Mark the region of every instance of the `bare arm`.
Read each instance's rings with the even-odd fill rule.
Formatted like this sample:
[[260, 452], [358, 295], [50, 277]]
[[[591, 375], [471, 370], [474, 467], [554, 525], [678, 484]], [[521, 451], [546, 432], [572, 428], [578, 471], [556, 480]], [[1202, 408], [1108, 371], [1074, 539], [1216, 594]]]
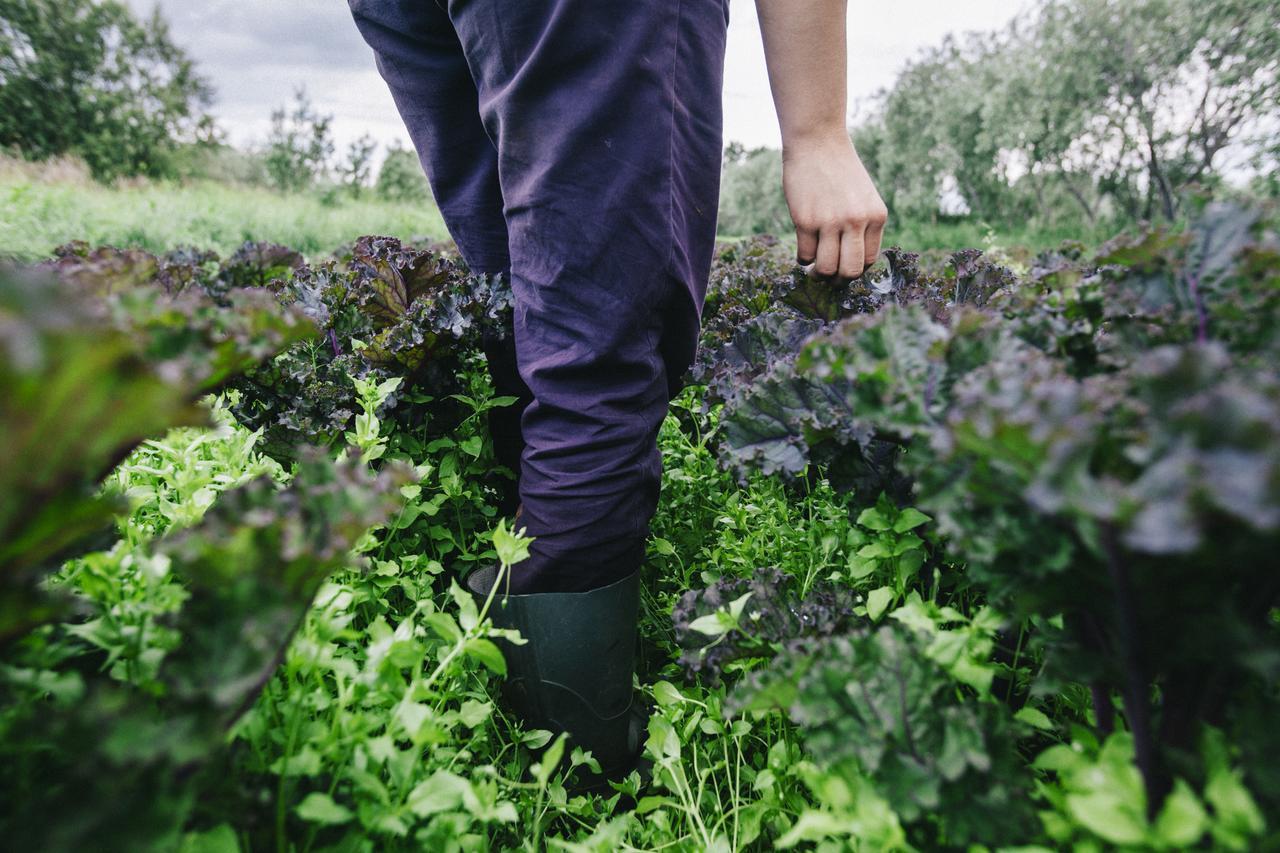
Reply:
[[785, 195], [796, 228], [798, 262], [812, 265], [815, 273], [827, 276], [857, 277], [876, 259], [888, 212], [851, 142], [846, 127], [846, 0], [756, 0], [771, 86], [783, 138], [783, 178]]

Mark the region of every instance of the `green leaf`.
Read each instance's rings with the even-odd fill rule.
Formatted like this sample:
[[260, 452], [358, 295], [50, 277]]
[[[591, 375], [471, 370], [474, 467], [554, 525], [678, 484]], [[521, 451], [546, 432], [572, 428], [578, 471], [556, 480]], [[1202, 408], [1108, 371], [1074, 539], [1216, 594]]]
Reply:
[[789, 849], [800, 843], [817, 841], [830, 837], [844, 837], [848, 830], [847, 823], [836, 815], [826, 811], [806, 810], [800, 816], [792, 827], [776, 841], [777, 849]]
[[902, 536], [893, 542], [889, 550], [889, 555], [895, 557], [903, 555], [909, 552], [914, 552], [922, 546], [923, 542], [919, 537], [914, 534], [909, 533]]
[[376, 389], [376, 398], [379, 404], [386, 400], [393, 392], [399, 388], [403, 381], [403, 377], [396, 376], [388, 379], [379, 384]]
[[875, 570], [878, 564], [876, 560], [865, 558], [855, 553], [851, 553], [848, 558], [847, 563], [849, 575], [853, 580], [860, 580], [872, 574]]
[[561, 733], [548, 748], [537, 765], [535, 775], [539, 787], [545, 787], [552, 774], [563, 758], [567, 739], [567, 734]]
[[667, 681], [660, 681], [654, 684], [653, 689], [655, 699], [659, 705], [664, 707], [668, 706], [682, 704], [683, 698], [679, 690]]
[[1177, 848], [1187, 848], [1196, 844], [1205, 833], [1208, 823], [1208, 814], [1190, 788], [1183, 780], [1179, 779], [1168, 796], [1154, 824], [1156, 836], [1164, 843]]
[[519, 741], [532, 749], [537, 749], [542, 747], [549, 743], [553, 736], [550, 731], [542, 729], [534, 729], [523, 733]]
[[337, 825], [349, 822], [353, 816], [347, 808], [333, 801], [329, 795], [319, 792], [311, 792], [297, 807], [295, 811], [304, 820], [325, 825]]
[[888, 520], [878, 507], [869, 507], [861, 512], [856, 521], [857, 525], [879, 532], [887, 531], [893, 528], [893, 524]]
[[466, 643], [464, 650], [467, 655], [476, 660], [493, 672], [499, 675], [506, 675], [507, 671], [506, 663], [499, 648], [491, 641], [483, 638], [473, 638]]
[[857, 552], [857, 556], [864, 559], [886, 558], [891, 556], [891, 545], [887, 544], [882, 540], [876, 540], [861, 547]]
[[679, 758], [681, 750], [681, 740], [674, 728], [668, 720], [655, 714], [650, 718], [648, 726], [648, 737], [646, 748], [657, 760]]
[[1140, 804], [1125, 802], [1121, 794], [1110, 791], [1096, 791], [1086, 794], [1067, 794], [1066, 805], [1073, 818], [1090, 831], [1112, 844], [1121, 845], [1139, 845], [1145, 840], [1147, 832], [1146, 822]]
[[449, 642], [456, 642], [462, 639], [463, 633], [455, 621], [449, 614], [439, 611], [434, 611], [423, 616], [424, 621], [440, 638]]
[[185, 834], [179, 847], [179, 853], [240, 853], [240, 845], [234, 829], [228, 823], [223, 823], [206, 831], [189, 832]]
[[1056, 728], [1049, 717], [1040, 710], [1029, 705], [1022, 708], [1014, 715], [1015, 719], [1034, 728], [1045, 731], [1052, 731]]
[[867, 594], [866, 605], [868, 618], [878, 622], [894, 599], [895, 593], [891, 587], [881, 587], [871, 591]]
[[476, 601], [470, 593], [462, 589], [452, 578], [450, 582], [449, 593], [459, 610], [458, 621], [464, 632], [470, 632], [479, 624], [479, 616]]
[[729, 621], [728, 615], [722, 611], [719, 611], [696, 618], [688, 623], [687, 629], [711, 637], [718, 637], [732, 629], [733, 625]]
[[490, 718], [494, 707], [491, 702], [475, 700], [469, 700], [461, 704], [458, 712], [459, 720], [469, 728], [477, 728]]
[[411, 739], [417, 742], [422, 731], [433, 714], [431, 707], [422, 703], [408, 701], [407, 698], [396, 706], [395, 718]]
[[671, 798], [659, 796], [647, 796], [640, 799], [637, 803], [633, 813], [638, 816], [643, 815], [661, 808], [680, 808], [679, 804]]
[[675, 550], [671, 543], [667, 540], [659, 537], [654, 537], [650, 543], [656, 553], [666, 556], [671, 556], [675, 555]]
[[534, 541], [532, 537], [523, 536], [523, 528], [519, 531], [514, 531], [508, 528], [505, 518], [498, 523], [493, 532], [492, 541], [499, 560], [504, 565], [510, 567], [528, 558], [529, 554], [529, 545]]
[[1242, 841], [1261, 833], [1265, 827], [1265, 821], [1253, 798], [1241, 782], [1238, 773], [1224, 764], [1211, 770], [1204, 794], [1205, 799], [1213, 808], [1215, 815], [1215, 833], [1220, 830], [1218, 825], [1230, 835]]
[[914, 529], [932, 520], [931, 517], [911, 507], [902, 510], [897, 518], [894, 522], [892, 528], [894, 532], [903, 533]]
[[441, 812], [452, 811], [459, 808], [470, 789], [470, 784], [464, 779], [446, 770], [438, 770], [413, 788], [406, 800], [407, 807], [413, 814], [424, 818]]

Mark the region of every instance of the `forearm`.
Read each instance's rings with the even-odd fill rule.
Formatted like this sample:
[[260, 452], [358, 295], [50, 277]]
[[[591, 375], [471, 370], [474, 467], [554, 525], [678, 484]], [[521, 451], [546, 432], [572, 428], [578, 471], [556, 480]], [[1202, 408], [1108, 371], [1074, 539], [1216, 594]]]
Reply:
[[846, 0], [756, 0], [768, 70], [783, 141], [783, 188], [796, 230], [798, 262], [820, 275], [851, 277], [861, 275], [878, 253], [887, 212], [869, 174], [855, 152], [846, 127], [847, 97], [846, 70]]
[[847, 91], [846, 0], [756, 0], [771, 88], [779, 120], [785, 157], [789, 150], [813, 142], [823, 142], [838, 137], [846, 138]]

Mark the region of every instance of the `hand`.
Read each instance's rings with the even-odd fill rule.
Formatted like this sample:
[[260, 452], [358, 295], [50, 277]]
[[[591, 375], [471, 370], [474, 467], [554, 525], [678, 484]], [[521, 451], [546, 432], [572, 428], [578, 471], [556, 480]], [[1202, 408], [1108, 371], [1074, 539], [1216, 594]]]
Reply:
[[784, 192], [796, 230], [798, 263], [812, 266], [812, 274], [826, 277], [857, 278], [876, 260], [887, 218], [887, 209], [847, 135], [842, 131], [825, 138], [784, 147], [783, 158]]

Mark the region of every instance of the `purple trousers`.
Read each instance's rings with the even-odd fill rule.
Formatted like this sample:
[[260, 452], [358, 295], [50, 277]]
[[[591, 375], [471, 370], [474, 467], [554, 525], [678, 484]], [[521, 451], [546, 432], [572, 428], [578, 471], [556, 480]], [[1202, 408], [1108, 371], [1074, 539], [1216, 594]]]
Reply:
[[655, 440], [671, 396], [693, 358], [714, 241], [722, 141], [721, 93], [729, 0], [348, 0], [357, 24], [372, 49], [420, 156], [447, 227], [472, 270], [509, 274], [515, 297], [513, 348], [495, 344], [487, 355], [500, 394], [516, 394], [525, 404], [516, 421], [494, 424], [497, 453], [517, 465], [523, 524], [535, 539], [530, 558], [513, 572], [513, 592], [580, 591], [606, 585], [637, 570], [658, 496], [661, 464]]

